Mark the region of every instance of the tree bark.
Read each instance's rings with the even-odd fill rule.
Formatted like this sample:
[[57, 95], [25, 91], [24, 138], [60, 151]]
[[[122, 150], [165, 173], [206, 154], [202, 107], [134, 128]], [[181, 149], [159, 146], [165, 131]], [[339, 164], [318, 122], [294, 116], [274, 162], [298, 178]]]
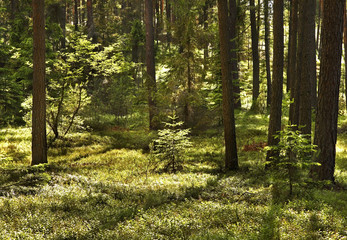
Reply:
[[253, 68], [253, 92], [252, 99], [253, 105], [252, 103], [252, 108], [256, 107], [257, 101], [259, 94], [259, 51], [258, 47], [259, 35], [257, 29], [256, 15], [255, 6], [254, 0], [250, 0], [250, 10], [251, 30], [252, 48]]
[[224, 137], [225, 139], [225, 166], [227, 170], [234, 170], [238, 169], [238, 160], [237, 151], [236, 136], [235, 127], [234, 110], [234, 106], [232, 86], [232, 78], [230, 69], [231, 61], [230, 31], [228, 24], [228, 7], [227, 0], [218, 0], [218, 12], [219, 26], [220, 48], [222, 79], [223, 108]]
[[75, 31], [78, 31], [78, 18], [79, 20], [78, 13], [78, 0], [74, 0], [74, 27]]
[[[273, 18], [274, 25], [273, 27], [274, 41], [273, 72], [273, 76], [272, 93], [270, 113], [270, 117], [268, 135], [268, 146], [274, 146], [278, 144], [279, 140], [275, 136], [281, 129], [282, 101], [283, 91], [283, 76], [284, 54], [284, 50], [283, 48], [284, 44], [283, 9], [284, 7], [283, 0], [274, 0], [274, 13]], [[278, 152], [274, 151], [268, 151], [266, 157], [267, 161], [273, 161], [272, 157], [276, 158], [278, 156]]]
[[345, 66], [345, 95], [346, 107], [346, 111], [347, 109], [347, 10], [345, 6], [344, 13], [344, 48], [345, 54], [344, 58]]
[[335, 158], [336, 154], [337, 128], [339, 90], [341, 70], [342, 41], [343, 33], [343, 20], [345, 1], [343, 0], [330, 0], [328, 1], [323, 1], [322, 38], [321, 36], [322, 46], [322, 50], [320, 76], [318, 98], [318, 110], [316, 119], [315, 140], [319, 154], [317, 160], [321, 165], [313, 169], [317, 175], [318, 179], [334, 181]]
[[265, 52], [266, 68], [267, 88], [267, 107], [270, 107], [271, 103], [271, 77], [270, 58], [270, 41], [269, 39], [270, 35], [269, 18], [268, 20], [269, 14], [269, 6], [268, 0], [264, 0], [264, 15], [265, 35]]
[[236, 0], [229, 0], [229, 17], [230, 23], [231, 45], [231, 66], [233, 85], [233, 89], [234, 107], [237, 109], [241, 109], [241, 95], [239, 79], [238, 60], [237, 51], [238, 53], [237, 30], [237, 5]]
[[33, 100], [32, 123], [32, 160], [31, 164], [35, 165], [43, 163], [47, 163], [47, 151], [46, 128], [46, 104], [45, 81], [45, 30], [44, 7], [44, 0], [36, 0], [32, 2], [33, 12]]
[[303, 128], [301, 129], [302, 133], [311, 135], [311, 112], [313, 104], [313, 100], [315, 97], [315, 90], [313, 93], [313, 88], [312, 86], [316, 80], [316, 67], [315, 34], [315, 4], [316, 0], [300, 0], [300, 13], [302, 16], [302, 29], [303, 27], [301, 38], [299, 41], [302, 45], [302, 51], [301, 60], [300, 60], [302, 68], [300, 80], [301, 83], [300, 92], [299, 124]]
[[300, 93], [301, 85], [302, 63], [302, 57], [304, 49], [304, 41], [302, 40], [304, 35], [303, 31], [304, 31], [305, 20], [303, 15], [302, 12], [302, 7], [304, 3], [303, 0], [297, 0], [298, 2], [298, 22], [297, 29], [298, 27], [297, 38], [297, 42], [296, 61], [295, 76], [293, 75], [294, 78], [293, 87], [294, 100], [293, 105], [293, 114], [291, 120], [291, 124], [297, 126], [293, 129], [297, 129], [299, 125], [299, 118], [301, 99], [300, 100], [301, 95]]
[[146, 38], [146, 59], [147, 75], [147, 79], [146, 83], [147, 83], [148, 94], [149, 116], [149, 129], [153, 130], [158, 128], [157, 120], [155, 120], [156, 112], [155, 96], [156, 90], [155, 67], [154, 39], [153, 14], [153, 0], [145, 0], [145, 16]]
[[96, 38], [95, 28], [93, 16], [93, 5], [92, 0], [87, 0], [87, 24], [88, 34], [88, 38], [91, 39], [93, 43], [95, 43], [97, 39]]

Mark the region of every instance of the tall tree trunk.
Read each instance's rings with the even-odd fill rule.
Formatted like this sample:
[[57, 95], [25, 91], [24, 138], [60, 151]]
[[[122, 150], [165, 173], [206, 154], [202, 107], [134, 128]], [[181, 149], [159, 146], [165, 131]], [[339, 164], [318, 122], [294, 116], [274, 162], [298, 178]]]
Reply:
[[293, 114], [291, 122], [291, 124], [295, 125], [297, 126], [293, 129], [297, 129], [299, 125], [299, 118], [301, 99], [300, 88], [301, 90], [301, 79], [303, 59], [302, 57], [304, 49], [304, 40], [303, 42], [304, 32], [303, 34], [305, 22], [304, 16], [302, 13], [302, 7], [304, 3], [303, 0], [298, 0], [298, 25], [297, 42], [296, 63], [296, 67], [295, 78], [293, 88], [294, 99], [293, 108]]
[[[273, 28], [274, 40], [273, 73], [272, 96], [271, 100], [270, 117], [268, 135], [268, 146], [273, 146], [278, 145], [279, 139], [274, 137], [276, 133], [281, 130], [282, 101], [283, 91], [283, 76], [284, 54], [284, 36], [283, 13], [283, 0], [274, 0], [274, 11], [273, 20], [274, 24]], [[267, 161], [272, 161], [272, 157], [278, 156], [278, 152], [274, 151], [268, 151], [266, 157]]]
[[[296, 72], [296, 64], [297, 44], [298, 22], [298, 1], [300, 0], [291, 0], [290, 11], [289, 32], [288, 56], [287, 80], [287, 91], [290, 91], [291, 99], [294, 99]], [[291, 104], [290, 111], [290, 121], [292, 121], [292, 117], [293, 104]]]
[[33, 82], [33, 100], [32, 123], [32, 160], [31, 164], [34, 165], [42, 163], [47, 163], [47, 151], [46, 128], [46, 104], [45, 81], [45, 30], [44, 7], [44, 0], [36, 0], [32, 2], [33, 12]]
[[236, 136], [235, 127], [234, 110], [234, 106], [232, 86], [232, 78], [230, 68], [231, 51], [230, 40], [230, 29], [228, 25], [228, 7], [227, 0], [218, 0], [218, 12], [219, 26], [220, 48], [221, 65], [222, 75], [222, 82], [223, 104], [223, 119], [224, 127], [225, 149], [225, 166], [227, 170], [233, 170], [238, 169], [238, 160], [237, 151]]
[[93, 40], [91, 41], [94, 43], [95, 43], [97, 39], [96, 38], [95, 28], [93, 16], [93, 5], [92, 0], [87, 0], [87, 20], [88, 38]]
[[153, 130], [158, 128], [157, 120], [154, 119], [157, 111], [155, 101], [156, 86], [155, 71], [155, 63], [154, 42], [154, 38], [153, 15], [153, 0], [145, 0], [145, 16], [146, 38], [146, 55], [147, 77], [148, 98], [149, 112], [149, 129]]
[[345, 69], [345, 95], [346, 107], [346, 111], [347, 109], [347, 10], [345, 6], [344, 21], [344, 51], [345, 57], [344, 55]]
[[[208, 0], [206, 0], [204, 5], [203, 7], [202, 22], [204, 31], [207, 31], [208, 29], [208, 10], [210, 6], [210, 4]], [[204, 49], [203, 62], [204, 70], [203, 75], [203, 79], [205, 79], [207, 70], [208, 70], [208, 66], [207, 61], [209, 54], [208, 50], [209, 42], [206, 40], [205, 40], [203, 48]]]
[[300, 12], [303, 16], [303, 24], [302, 39], [299, 39], [303, 45], [301, 58], [302, 66], [301, 77], [300, 98], [299, 121], [299, 125], [303, 126], [302, 133], [311, 135], [311, 115], [313, 103], [313, 99], [315, 98], [315, 90], [313, 93], [313, 88], [312, 86], [316, 80], [316, 62], [315, 39], [315, 4], [316, 0], [301, 0], [300, 5]]
[[233, 89], [234, 105], [236, 109], [240, 109], [241, 107], [241, 95], [239, 79], [238, 62], [238, 58], [237, 54], [238, 50], [238, 44], [237, 38], [238, 40], [237, 29], [237, 5], [236, 0], [229, 0], [229, 16], [230, 24], [231, 46], [231, 66], [233, 85]]
[[63, 36], [62, 36], [60, 41], [61, 43], [61, 48], [64, 49], [65, 49], [66, 45], [66, 0], [64, 0], [62, 4], [61, 3], [61, 8], [60, 10], [61, 14], [59, 18], [60, 26], [62, 30]]
[[267, 107], [270, 107], [271, 103], [271, 77], [270, 58], [270, 41], [269, 37], [270, 37], [269, 16], [269, 6], [268, 0], [264, 0], [264, 15], [265, 35], [265, 52], [266, 68], [267, 88]]
[[167, 41], [168, 47], [170, 50], [170, 45], [172, 37], [171, 32], [171, 5], [170, 0], [166, 0], [166, 10], [167, 26]]
[[85, 11], [85, 0], [82, 0], [81, 5], [82, 6], [81, 9], [81, 15], [80, 13], [81, 17], [81, 23], [84, 27], [85, 21], [85, 14], [86, 16]]
[[79, 20], [78, 11], [78, 0], [74, 0], [74, 27], [75, 31], [78, 31], [78, 18]]
[[252, 108], [255, 108], [257, 103], [256, 104], [259, 94], [259, 51], [258, 47], [259, 35], [257, 29], [256, 15], [255, 6], [254, 0], [250, 0], [250, 10], [251, 30], [252, 47], [253, 67], [253, 92], [252, 99], [253, 105], [252, 103]]
[[314, 168], [314, 172], [317, 173], [318, 179], [323, 180], [329, 180], [334, 181], [335, 158], [336, 154], [337, 128], [339, 90], [341, 70], [342, 41], [343, 33], [343, 19], [345, 3], [345, 0], [330, 0], [328, 1], [323, 1], [322, 37], [322, 50], [320, 76], [318, 99], [318, 109], [316, 121], [315, 138], [315, 142], [318, 148], [319, 154], [317, 160], [321, 165]]
[[10, 18], [12, 22], [15, 18], [16, 14], [17, 14], [19, 9], [18, 8], [18, 0], [11, 0], [11, 13]]

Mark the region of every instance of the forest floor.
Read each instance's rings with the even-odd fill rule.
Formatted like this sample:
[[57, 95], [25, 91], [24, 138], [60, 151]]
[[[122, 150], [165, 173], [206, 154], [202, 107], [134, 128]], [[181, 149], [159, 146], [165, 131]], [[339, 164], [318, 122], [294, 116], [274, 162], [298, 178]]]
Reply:
[[321, 184], [307, 180], [300, 181], [295, 184], [293, 195], [288, 198], [286, 178], [279, 184], [280, 180], [264, 170], [265, 153], [256, 147], [262, 147], [266, 139], [268, 117], [244, 112], [238, 112], [236, 116], [240, 171], [223, 173], [223, 141], [221, 129], [208, 130], [192, 137], [193, 147], [187, 151], [184, 169], [174, 174], [152, 171], [151, 157], [148, 153], [148, 144], [155, 135], [146, 131], [117, 129], [102, 132], [70, 134], [64, 141], [58, 140], [49, 151], [49, 164], [30, 167], [30, 145], [31, 137], [29, 128], [4, 128], [0, 130], [0, 239], [190, 239], [347, 239], [347, 117], [340, 117], [336, 167], [336, 186], [325, 187]]

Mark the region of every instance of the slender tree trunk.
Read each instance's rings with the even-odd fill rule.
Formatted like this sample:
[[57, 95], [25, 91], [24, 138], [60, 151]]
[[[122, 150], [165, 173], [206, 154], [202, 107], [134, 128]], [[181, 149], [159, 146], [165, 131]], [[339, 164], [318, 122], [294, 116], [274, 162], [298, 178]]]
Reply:
[[[208, 5], [210, 5], [209, 1], [206, 0], [204, 5], [203, 7], [202, 22], [204, 31], [207, 31], [208, 29], [208, 10], [210, 6]], [[208, 49], [209, 43], [206, 39], [204, 45], [204, 55], [203, 64], [204, 66], [203, 79], [205, 79], [207, 70], [208, 70], [208, 65], [207, 61], [209, 54]]]
[[219, 26], [220, 48], [222, 79], [223, 105], [223, 119], [224, 127], [225, 149], [225, 166], [227, 170], [233, 170], [238, 169], [238, 160], [237, 151], [236, 136], [235, 127], [234, 110], [234, 106], [232, 86], [232, 78], [230, 68], [231, 58], [230, 33], [230, 29], [228, 25], [228, 7], [227, 0], [218, 0], [218, 12]]
[[346, 52], [344, 52], [345, 72], [345, 94], [346, 108], [347, 111], [347, 10], [345, 7], [344, 18], [344, 51]]
[[[283, 10], [284, 6], [283, 0], [274, 0], [274, 13], [273, 18], [274, 25], [273, 27], [274, 41], [273, 72], [273, 76], [272, 93], [270, 113], [270, 117], [268, 135], [268, 145], [273, 146], [278, 145], [279, 139], [274, 137], [281, 129], [282, 102], [283, 90], [283, 77], [284, 55], [284, 35], [283, 14]], [[272, 151], [268, 151], [266, 157], [267, 161], [272, 161], [272, 157], [278, 156], [278, 152]]]
[[74, 0], [74, 27], [75, 31], [78, 31], [78, 18], [79, 20], [78, 11], [78, 0]]
[[154, 119], [157, 111], [155, 101], [156, 86], [155, 71], [155, 63], [154, 42], [154, 38], [153, 15], [153, 0], [145, 0], [145, 14], [146, 36], [146, 55], [147, 77], [148, 98], [149, 112], [149, 128], [152, 130], [157, 129], [158, 127], [157, 121]]
[[87, 20], [88, 38], [93, 40], [91, 41], [94, 43], [95, 43], [97, 39], [96, 38], [95, 28], [93, 16], [93, 5], [92, 0], [87, 0]]
[[296, 125], [295, 130], [299, 125], [299, 117], [301, 100], [301, 96], [300, 92], [301, 86], [302, 62], [302, 57], [304, 49], [304, 41], [302, 40], [304, 36], [304, 32], [303, 34], [304, 29], [305, 21], [304, 17], [302, 13], [302, 5], [304, 4], [303, 0], [298, 0], [298, 25], [297, 42], [296, 63], [296, 67], [295, 78], [293, 88], [294, 99], [293, 108], [293, 116], [291, 122], [291, 124]]
[[170, 0], [166, 0], [166, 10], [167, 26], [167, 41], [168, 47], [170, 50], [170, 45], [172, 37], [171, 32], [171, 5]]
[[32, 123], [32, 165], [43, 163], [47, 163], [47, 151], [46, 128], [46, 104], [45, 81], [45, 30], [44, 7], [44, 0], [36, 0], [32, 2], [33, 12], [33, 84], [33, 100]]
[[251, 29], [252, 47], [253, 67], [253, 94], [252, 99], [253, 105], [252, 103], [252, 108], [256, 107], [256, 103], [259, 95], [259, 51], [258, 47], [259, 35], [257, 29], [256, 15], [255, 6], [254, 0], [250, 0], [250, 11]]
[[318, 179], [334, 181], [335, 158], [336, 154], [337, 128], [339, 90], [341, 71], [342, 39], [343, 35], [343, 19], [345, 4], [345, 0], [330, 0], [328, 1], [323, 1], [322, 37], [322, 52], [318, 99], [318, 108], [316, 120], [315, 139], [319, 154], [317, 160], [321, 165], [313, 169], [316, 174], [317, 172]]
[[[297, 43], [298, 21], [298, 0], [291, 0], [290, 11], [289, 33], [288, 57], [287, 79], [287, 90], [289, 90], [291, 94], [291, 99], [294, 99], [296, 72], [296, 65]], [[292, 121], [292, 117], [293, 104], [291, 104], [290, 113], [290, 121]]]
[[59, 19], [61, 29], [62, 29], [63, 36], [62, 36], [60, 41], [61, 43], [61, 48], [64, 49], [65, 49], [66, 45], [66, 0], [64, 0], [62, 4], [61, 3], [61, 8], [60, 10], [61, 14]]
[[264, 15], [265, 35], [265, 53], [266, 67], [267, 87], [267, 107], [270, 107], [271, 103], [271, 77], [270, 58], [270, 38], [269, 40], [270, 35], [269, 18], [268, 20], [269, 14], [269, 6], [268, 0], [264, 0]]
[[301, 131], [305, 134], [311, 134], [311, 112], [313, 104], [313, 100], [315, 97], [315, 93], [312, 86], [316, 80], [316, 62], [315, 39], [315, 4], [316, 0], [301, 0], [300, 5], [300, 13], [303, 17], [303, 21], [302, 25], [303, 29], [302, 34], [302, 38], [298, 40], [302, 42], [302, 56], [301, 62], [302, 68], [300, 82], [301, 82], [300, 93], [299, 125], [303, 127]]
[[238, 60], [237, 51], [238, 53], [238, 49], [237, 38], [238, 40], [237, 31], [237, 5], [236, 0], [229, 0], [229, 17], [230, 23], [231, 45], [231, 66], [233, 85], [233, 86], [234, 107], [239, 110], [241, 107], [241, 95], [239, 79]]
[[10, 18], [12, 22], [14, 20], [16, 15], [18, 12], [18, 0], [11, 0], [11, 13]]
[[83, 24], [84, 26], [85, 22], [85, 14], [86, 16], [85, 11], [85, 0], [82, 0], [81, 5], [82, 5], [81, 12], [81, 24]]

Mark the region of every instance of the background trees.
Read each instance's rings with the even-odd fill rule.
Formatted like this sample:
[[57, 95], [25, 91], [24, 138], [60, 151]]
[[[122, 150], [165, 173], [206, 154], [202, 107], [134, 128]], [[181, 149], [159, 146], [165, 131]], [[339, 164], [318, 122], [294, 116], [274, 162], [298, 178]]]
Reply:
[[[275, 1], [231, 0], [221, 3], [227, 12], [223, 19], [228, 22], [228, 30], [220, 25], [217, 2], [209, 0], [177, 1], [152, 1], [126, 0], [109, 1], [55, 0], [46, 2], [45, 14], [46, 24], [46, 65], [47, 111], [48, 140], [51, 145], [56, 139], [63, 138], [72, 130], [103, 130], [115, 127], [159, 129], [174, 110], [185, 127], [192, 127], [192, 135], [212, 127], [217, 128], [225, 124], [232, 115], [233, 109], [248, 110], [252, 108], [263, 114], [270, 114], [269, 145], [275, 144], [272, 137], [281, 128], [281, 122], [289, 120], [290, 124], [303, 125], [302, 132], [310, 134], [312, 124], [323, 110], [316, 109], [317, 76], [324, 74], [323, 68], [317, 73], [317, 67], [324, 62], [315, 61], [322, 55], [323, 39], [327, 33], [321, 30], [322, 2], [316, 7], [316, 1], [295, 0], [284, 3], [282, 11], [277, 9], [279, 3]], [[1, 125], [20, 125], [30, 122], [32, 103], [31, 92], [36, 86], [33, 82], [33, 56], [32, 23], [28, 20], [32, 13], [32, 7], [28, 1], [13, 0], [0, 3], [1, 14], [0, 33], [0, 99]], [[226, 135], [226, 144], [233, 142], [232, 152], [236, 152], [236, 140]], [[228, 99], [233, 95], [233, 107], [225, 105], [223, 97]], [[287, 93], [282, 96], [283, 81], [287, 82]], [[229, 44], [222, 44], [226, 35]], [[287, 75], [283, 74], [283, 68], [287, 68]], [[284, 16], [279, 18], [278, 10]]]

